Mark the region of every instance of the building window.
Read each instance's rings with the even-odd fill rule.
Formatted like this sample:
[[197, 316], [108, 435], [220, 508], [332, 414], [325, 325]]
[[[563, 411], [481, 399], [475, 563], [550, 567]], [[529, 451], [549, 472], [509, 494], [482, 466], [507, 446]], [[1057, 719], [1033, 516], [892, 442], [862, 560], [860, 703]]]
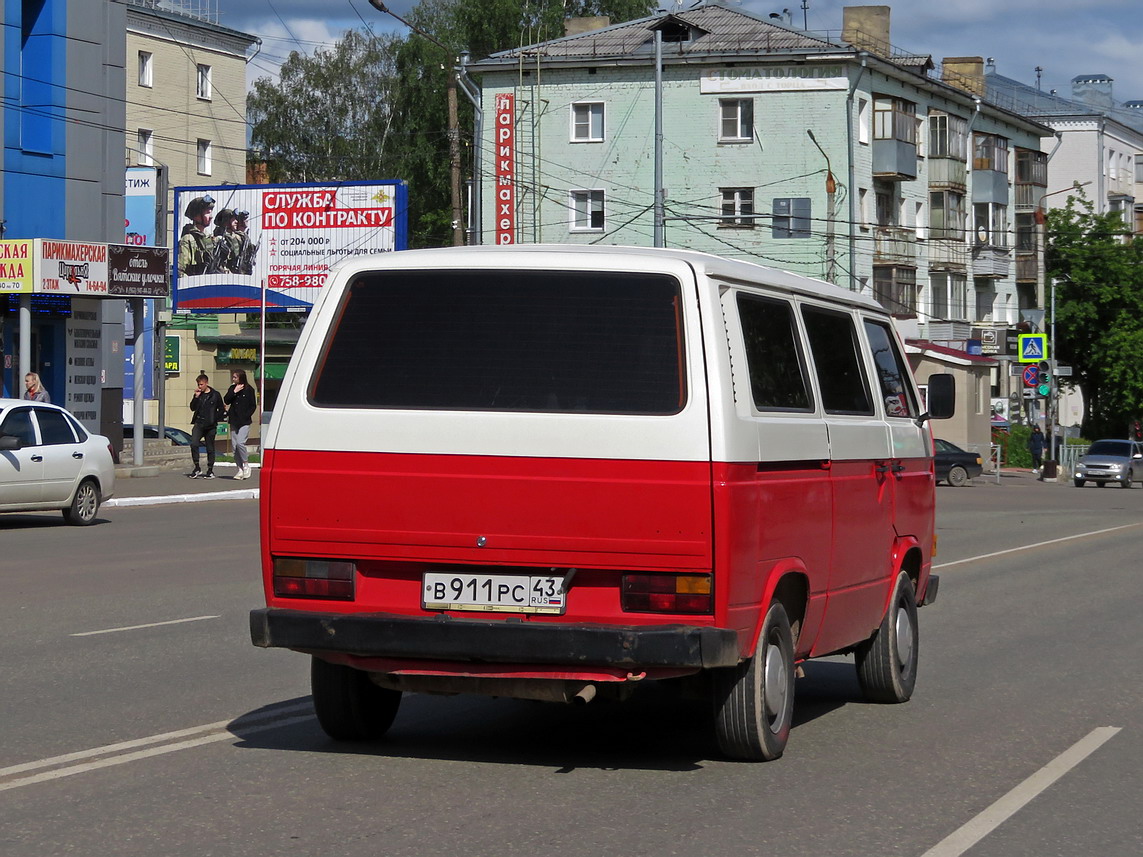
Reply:
[[993, 203], [977, 203], [973, 205], [974, 215], [974, 241], [977, 246], [989, 246], [1003, 248], [1008, 246], [1007, 237], [1008, 224], [1007, 219], [1007, 206]]
[[604, 138], [604, 104], [600, 102], [572, 104], [572, 132], [571, 139], [575, 142], [601, 142]]
[[874, 140], [895, 140], [916, 145], [917, 139], [916, 104], [898, 98], [879, 96], [874, 98]]
[[987, 280], [977, 277], [975, 290], [976, 306], [975, 310], [976, 316], [974, 320], [980, 322], [992, 322], [995, 306], [996, 292], [994, 286]]
[[1017, 148], [1015, 160], [1016, 168], [1016, 184], [1028, 184], [1043, 187], [1047, 187], [1047, 155], [1042, 152]]
[[721, 188], [721, 212], [722, 216], [719, 222], [719, 226], [734, 227], [754, 227], [754, 188]]
[[973, 170], [988, 170], [1008, 175], [1008, 157], [1009, 141], [1005, 138], [996, 135], [977, 133], [974, 137]]
[[775, 198], [773, 202], [772, 215], [772, 238], [780, 239], [789, 238], [811, 238], [811, 198]]
[[858, 143], [867, 144], [870, 142], [870, 102], [865, 98], [859, 99], [858, 118]]
[[571, 231], [602, 231], [604, 227], [604, 190], [573, 190], [570, 194], [570, 205], [572, 212]]
[[1143, 183], [1143, 154], [1134, 154], [1135, 176], [1135, 181], [1138, 183]]
[[874, 187], [876, 210], [876, 225], [886, 227], [899, 225], [898, 215], [900, 200], [898, 196], [895, 183], [875, 180]]
[[1015, 217], [1016, 251], [1035, 251], [1037, 247], [1036, 225], [1033, 213], [1017, 213]]
[[754, 139], [753, 122], [753, 99], [724, 99], [719, 101], [720, 109], [720, 123], [719, 142], [749, 142]]
[[875, 266], [873, 270], [874, 280], [874, 297], [886, 310], [895, 315], [913, 316], [917, 311], [916, 269], [890, 266]]
[[139, 165], [146, 166], [150, 166], [154, 164], [153, 155], [153, 132], [148, 129], [139, 129], [137, 133], [137, 161]]
[[954, 115], [937, 112], [929, 114], [929, 139], [928, 156], [933, 157], [943, 157], [957, 160], [961, 162], [967, 162], [967, 121]]
[[210, 140], [199, 139], [197, 142], [197, 170], [200, 175], [210, 175], [212, 167], [212, 145]]
[[859, 188], [858, 193], [858, 227], [864, 230], [869, 230], [868, 195], [868, 189], [864, 188]]
[[153, 53], [146, 51], [138, 51], [138, 85], [149, 88], [153, 86]]
[[932, 191], [930, 195], [930, 238], [939, 239], [964, 240], [966, 225], [965, 194], [953, 191]]
[[930, 277], [930, 315], [932, 320], [967, 320], [967, 276], [963, 274], [945, 273], [932, 273]]
[[210, 100], [212, 97], [212, 66], [198, 63], [197, 70], [196, 95], [199, 99]]

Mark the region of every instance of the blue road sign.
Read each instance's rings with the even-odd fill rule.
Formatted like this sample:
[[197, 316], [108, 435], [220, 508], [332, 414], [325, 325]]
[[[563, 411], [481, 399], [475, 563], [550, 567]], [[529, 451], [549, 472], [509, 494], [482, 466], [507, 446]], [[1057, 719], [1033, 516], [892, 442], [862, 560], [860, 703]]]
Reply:
[[1018, 362], [1037, 362], [1048, 359], [1048, 353], [1047, 334], [1039, 333], [1035, 334], [1018, 334]]

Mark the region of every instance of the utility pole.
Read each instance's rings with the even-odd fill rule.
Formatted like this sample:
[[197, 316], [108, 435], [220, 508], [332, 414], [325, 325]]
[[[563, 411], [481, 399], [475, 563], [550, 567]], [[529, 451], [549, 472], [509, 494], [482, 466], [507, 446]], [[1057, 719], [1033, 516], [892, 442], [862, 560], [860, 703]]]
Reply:
[[826, 182], [827, 204], [826, 241], [826, 274], [825, 279], [829, 282], [836, 284], [835, 231], [835, 211], [836, 181], [833, 175], [829, 158], [811, 130], [807, 128], [807, 134], [816, 147], [826, 160], [827, 171]]
[[[461, 185], [461, 171], [456, 72], [450, 65], [447, 69], [447, 99], [448, 121], [447, 137], [449, 141], [450, 174], [453, 246], [462, 246], [465, 242], [464, 219]], [[370, 4], [380, 12], [390, 15], [415, 33], [427, 39], [451, 55], [450, 49], [433, 36], [405, 20], [388, 8], [382, 0], [369, 0]]]

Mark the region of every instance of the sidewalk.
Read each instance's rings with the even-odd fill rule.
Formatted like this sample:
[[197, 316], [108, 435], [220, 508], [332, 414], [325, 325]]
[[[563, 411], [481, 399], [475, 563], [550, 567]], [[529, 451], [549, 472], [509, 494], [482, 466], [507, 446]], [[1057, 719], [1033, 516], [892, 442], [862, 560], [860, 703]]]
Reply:
[[117, 465], [114, 496], [102, 505], [109, 507], [194, 502], [216, 500], [257, 499], [261, 465], [252, 464], [252, 476], [245, 480], [233, 479], [238, 470], [233, 463], [217, 462], [215, 468], [216, 479], [190, 479], [185, 476], [192, 469], [188, 454], [187, 461], [180, 467]]

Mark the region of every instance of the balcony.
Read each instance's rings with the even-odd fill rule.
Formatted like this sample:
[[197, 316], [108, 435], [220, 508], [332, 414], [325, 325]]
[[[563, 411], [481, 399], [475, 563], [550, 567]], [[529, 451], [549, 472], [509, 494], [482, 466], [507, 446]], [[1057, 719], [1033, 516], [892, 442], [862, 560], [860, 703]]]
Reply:
[[917, 258], [917, 240], [915, 230], [908, 228], [892, 226], [875, 226], [874, 231], [874, 265], [898, 265], [915, 266]]
[[1039, 279], [1039, 257], [1033, 252], [1018, 252], [1016, 256], [1016, 282], [1031, 282], [1036, 283]]
[[963, 273], [967, 271], [969, 257], [968, 248], [962, 240], [930, 240], [927, 244], [930, 270], [937, 271], [948, 271]]
[[875, 178], [890, 180], [914, 180], [917, 175], [917, 148], [915, 143], [894, 139], [875, 139], [872, 146], [873, 166], [873, 174]]
[[972, 253], [972, 273], [974, 277], [1002, 279], [1008, 276], [1011, 269], [1011, 254], [1007, 248], [1001, 248], [988, 245], [981, 245], [973, 248]]
[[1037, 185], [1017, 182], [1014, 186], [1015, 192], [1015, 203], [1018, 208], [1038, 208], [1047, 188]]
[[967, 168], [965, 162], [945, 157], [934, 157], [928, 159], [928, 179], [930, 187], [958, 189], [962, 191], [965, 189]]

